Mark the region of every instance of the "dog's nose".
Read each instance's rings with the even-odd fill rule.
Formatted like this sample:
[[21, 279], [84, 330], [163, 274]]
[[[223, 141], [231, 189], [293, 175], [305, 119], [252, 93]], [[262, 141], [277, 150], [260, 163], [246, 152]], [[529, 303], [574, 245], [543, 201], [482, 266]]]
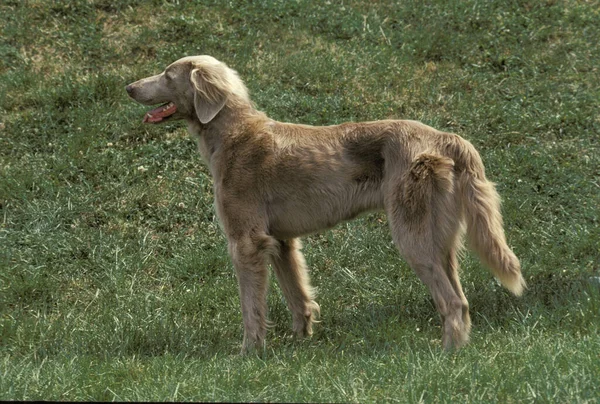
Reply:
[[125, 89], [129, 95], [132, 95], [134, 89], [132, 85], [127, 85], [125, 88]]

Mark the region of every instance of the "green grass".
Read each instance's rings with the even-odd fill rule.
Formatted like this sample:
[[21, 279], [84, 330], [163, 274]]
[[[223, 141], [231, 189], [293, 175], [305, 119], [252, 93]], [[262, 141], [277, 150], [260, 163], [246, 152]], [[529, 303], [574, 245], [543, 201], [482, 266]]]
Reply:
[[[148, 400], [358, 402], [597, 402], [600, 398], [600, 114], [600, 4], [596, 1], [343, 1], [200, 1], [4, 1], [0, 6], [0, 254], [0, 400]], [[481, 151], [489, 177], [499, 185], [508, 240], [521, 260], [529, 289], [519, 300], [502, 289], [471, 254], [462, 259], [462, 277], [473, 319], [472, 343], [455, 354], [442, 353], [440, 324], [429, 294], [393, 248], [384, 215], [374, 213], [304, 240], [306, 256], [323, 314], [312, 338], [299, 342], [292, 337], [290, 315], [274, 280], [268, 298], [272, 323], [264, 355], [239, 357], [242, 330], [236, 280], [212, 204], [212, 181], [182, 123], [153, 127], [141, 125], [144, 108], [127, 99], [125, 84], [159, 71], [180, 56], [209, 53], [239, 70], [259, 108], [278, 120], [316, 124], [391, 118], [416, 119], [467, 138]]]

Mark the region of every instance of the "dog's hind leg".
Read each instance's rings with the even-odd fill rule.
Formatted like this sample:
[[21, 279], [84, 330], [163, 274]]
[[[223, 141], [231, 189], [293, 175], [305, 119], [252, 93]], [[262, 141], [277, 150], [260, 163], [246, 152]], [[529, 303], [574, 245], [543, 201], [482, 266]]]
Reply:
[[445, 349], [457, 348], [467, 343], [469, 332], [468, 305], [461, 288], [457, 272], [458, 266], [455, 254], [456, 246], [460, 230], [461, 210], [454, 193], [453, 160], [444, 157], [428, 154], [421, 154], [413, 161], [409, 171], [396, 181], [388, 184], [386, 199], [386, 211], [390, 223], [393, 238], [400, 251], [420, 279], [429, 289], [443, 323], [443, 331], [442, 344]]
[[267, 327], [267, 303], [266, 299], [268, 283], [268, 256], [277, 250], [277, 241], [263, 233], [264, 234], [253, 234], [229, 239], [229, 252], [233, 262], [238, 280], [244, 329], [244, 335], [242, 353], [246, 353], [255, 349], [263, 349], [265, 340]]
[[471, 322], [469, 311], [469, 305], [461, 285], [459, 275], [459, 265], [457, 257], [457, 248], [453, 247], [448, 251], [444, 265], [448, 278], [455, 292], [460, 298], [462, 302], [462, 318], [466, 334], [470, 334]]
[[312, 325], [319, 310], [319, 306], [314, 300], [314, 291], [310, 285], [308, 273], [303, 255], [300, 250], [301, 244], [298, 239], [279, 240], [279, 254], [273, 255], [271, 260], [278, 282], [285, 297], [293, 318], [293, 328], [296, 334], [301, 337], [307, 336], [312, 334]]
[[454, 348], [459, 348], [467, 342], [469, 337], [469, 327], [464, 321], [463, 312], [468, 309], [454, 290], [440, 262], [425, 259], [423, 260], [407, 260], [421, 281], [427, 285], [433, 298], [434, 302], [442, 320], [443, 326], [442, 346], [447, 350]]

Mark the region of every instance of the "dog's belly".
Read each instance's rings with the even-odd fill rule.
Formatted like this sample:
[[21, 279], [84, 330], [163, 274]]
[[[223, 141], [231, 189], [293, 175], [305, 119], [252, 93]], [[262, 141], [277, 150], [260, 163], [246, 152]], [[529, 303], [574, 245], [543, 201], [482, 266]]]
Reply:
[[305, 195], [301, 198], [282, 200], [274, 200], [268, 205], [269, 225], [269, 233], [279, 239], [289, 239], [313, 233], [330, 228], [343, 221], [350, 220], [364, 212], [383, 208], [383, 196], [378, 188], [374, 187], [370, 189], [362, 189], [358, 192], [347, 192], [342, 195]]

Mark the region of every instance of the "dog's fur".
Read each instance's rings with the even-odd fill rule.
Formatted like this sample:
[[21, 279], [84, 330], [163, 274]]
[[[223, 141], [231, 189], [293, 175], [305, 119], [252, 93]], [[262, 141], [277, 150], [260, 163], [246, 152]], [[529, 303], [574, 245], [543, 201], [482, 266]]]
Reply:
[[395, 244], [421, 280], [428, 286], [442, 319], [444, 348], [461, 347], [468, 339], [471, 325], [466, 299], [459, 280], [457, 256], [465, 230], [470, 246], [507, 289], [519, 296], [525, 286], [518, 259], [506, 244], [498, 195], [493, 184], [487, 180], [479, 154], [470, 143], [457, 135], [442, 132], [415, 121], [391, 120], [319, 127], [277, 122], [256, 110], [236, 72], [210, 56], [180, 58], [161, 74], [140, 80], [127, 86], [128, 95], [142, 104], [175, 103], [176, 111], [156, 120], [177, 119], [185, 120], [213, 177], [216, 209], [228, 240], [229, 250], [238, 277], [244, 328], [243, 351], [263, 346], [267, 327], [267, 265], [271, 263], [293, 317], [293, 329], [299, 336], [310, 335], [315, 316], [319, 311], [297, 237], [331, 227], [368, 210], [385, 209]]

